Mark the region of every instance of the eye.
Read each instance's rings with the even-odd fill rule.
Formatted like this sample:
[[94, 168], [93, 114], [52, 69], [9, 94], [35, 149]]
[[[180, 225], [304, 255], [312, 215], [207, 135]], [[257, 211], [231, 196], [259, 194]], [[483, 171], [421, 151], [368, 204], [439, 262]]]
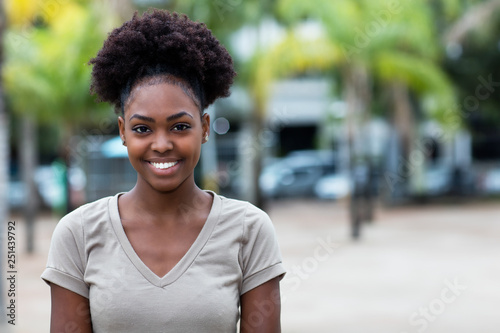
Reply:
[[176, 124], [173, 128], [174, 131], [184, 131], [190, 128], [191, 128], [191, 126], [187, 124], [182, 123], [180, 124]]
[[149, 132], [151, 130], [146, 126], [137, 126], [132, 129], [134, 132], [142, 134], [145, 133]]

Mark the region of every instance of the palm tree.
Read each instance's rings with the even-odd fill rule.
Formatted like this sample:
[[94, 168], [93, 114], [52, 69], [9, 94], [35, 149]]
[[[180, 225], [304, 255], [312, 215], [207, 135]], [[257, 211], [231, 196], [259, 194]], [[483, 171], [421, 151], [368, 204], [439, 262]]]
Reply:
[[[260, 131], [264, 129], [267, 110], [267, 103], [270, 96], [271, 84], [280, 79], [312, 71], [321, 72], [330, 68], [341, 56], [340, 50], [330, 43], [330, 41], [322, 36], [305, 37], [298, 30], [289, 32], [282, 40], [272, 47], [256, 52], [253, 58], [246, 64], [247, 80], [246, 84], [253, 102], [253, 110], [251, 116], [252, 138], [259, 138]], [[250, 191], [252, 195], [253, 202], [261, 208], [265, 206], [265, 202], [259, 190], [259, 179], [262, 163], [262, 150], [257, 139], [257, 144], [247, 151], [247, 161], [252, 164], [250, 179]]]
[[[356, 140], [354, 124], [368, 119], [372, 88], [374, 79], [388, 85], [388, 89], [403, 84], [423, 97], [433, 93], [438, 88], [432, 97], [440, 102], [437, 108], [428, 112], [437, 113], [453, 98], [451, 85], [437, 65], [439, 58], [438, 40], [432, 28], [432, 17], [427, 5], [420, 2], [410, 2], [392, 7], [385, 2], [360, 0], [355, 1], [347, 0], [314, 2], [314, 4], [293, 0], [281, 0], [279, 4], [282, 15], [293, 21], [305, 16], [318, 19], [323, 23], [332, 42], [342, 49], [345, 57], [335, 64], [341, 74], [345, 99], [349, 107], [348, 120], [352, 128], [350, 140]], [[405, 88], [393, 95], [399, 100], [403, 98]], [[393, 103], [397, 105], [403, 105], [403, 103]], [[355, 155], [360, 153], [355, 150]]]
[[[27, 224], [27, 252], [33, 252], [34, 222], [36, 211], [37, 193], [34, 180], [34, 171], [37, 164], [37, 155], [36, 130], [40, 122], [49, 124], [56, 130], [62, 129], [63, 145], [60, 149], [62, 155], [68, 162], [69, 140], [77, 124], [85, 123], [94, 108], [93, 98], [88, 93], [90, 70], [85, 64], [98, 48], [105, 34], [104, 28], [100, 31], [98, 22], [109, 22], [109, 19], [103, 20], [106, 11], [99, 13], [100, 8], [94, 3], [89, 4], [87, 9], [74, 2], [62, 4], [48, 16], [44, 10], [43, 4], [32, 8], [33, 1], [16, 1], [13, 9], [11, 3], [11, 26], [6, 43], [6, 64], [4, 80], [11, 104], [15, 112], [21, 116], [22, 123], [21, 150], [21, 163], [28, 195], [24, 211]], [[37, 15], [43, 16], [44, 21], [41, 28], [31, 25]], [[77, 29], [66, 29], [71, 25]], [[27, 11], [19, 11], [23, 8]]]
[[[439, 40], [434, 28], [432, 11], [426, 2], [391, 2], [367, 0], [346, 0], [307, 2], [292, 0], [279, 0], [278, 11], [284, 19], [292, 25], [306, 18], [321, 21], [332, 43], [342, 49], [344, 57], [334, 65], [340, 75], [344, 98], [347, 104], [347, 123], [351, 170], [360, 161], [368, 162], [363, 148], [369, 140], [366, 136], [367, 132], [362, 130], [370, 117], [372, 96], [375, 83], [387, 91], [392, 101], [391, 105], [393, 122], [403, 146], [403, 160], [412, 150], [415, 140], [413, 103], [410, 102], [410, 93], [422, 101], [432, 99], [433, 103], [420, 104], [431, 117], [442, 120], [457, 111], [449, 105], [455, 105], [453, 86], [438, 65], [440, 56]], [[359, 216], [353, 216], [353, 222], [356, 226], [353, 230], [353, 237], [359, 236]], [[442, 1], [445, 6], [455, 6], [457, 1]], [[360, 212], [358, 208], [354, 207], [352, 212]], [[407, 185], [406, 181], [399, 185]]]
[[[38, 151], [36, 141], [36, 132], [37, 128], [36, 119], [33, 115], [29, 114], [21, 118], [20, 134], [21, 152], [21, 161], [22, 177], [25, 191], [27, 195], [25, 199], [23, 212], [27, 229], [27, 249], [28, 253], [32, 253], [34, 249], [34, 221], [37, 209], [37, 191], [34, 176], [34, 172], [37, 162]], [[37, 11], [37, 1], [25, 1], [7, 2], [9, 23], [13, 27], [22, 27], [23, 29], [31, 25], [30, 19], [32, 20]], [[20, 38], [19, 36], [7, 35], [11, 38]], [[18, 47], [23, 47], [19, 44]]]

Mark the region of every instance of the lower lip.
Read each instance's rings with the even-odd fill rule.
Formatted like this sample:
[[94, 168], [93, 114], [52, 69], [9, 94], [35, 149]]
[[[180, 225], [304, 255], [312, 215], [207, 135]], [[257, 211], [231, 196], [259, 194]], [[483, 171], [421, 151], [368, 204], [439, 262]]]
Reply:
[[156, 168], [155, 166], [148, 162], [146, 162], [152, 171], [156, 174], [163, 176], [169, 175], [174, 173], [178, 168], [181, 162], [180, 161], [176, 161], [178, 162], [173, 166], [169, 168], [163, 169]]

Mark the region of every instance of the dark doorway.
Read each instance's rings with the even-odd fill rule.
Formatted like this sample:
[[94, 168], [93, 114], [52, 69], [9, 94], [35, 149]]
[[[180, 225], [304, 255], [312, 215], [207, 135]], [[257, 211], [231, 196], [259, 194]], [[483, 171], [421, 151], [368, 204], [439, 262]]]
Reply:
[[317, 130], [316, 126], [310, 125], [312, 126], [303, 126], [285, 127], [281, 130], [279, 134], [280, 148], [280, 155], [283, 156], [287, 155], [289, 152], [297, 150], [306, 150], [315, 149], [315, 142]]

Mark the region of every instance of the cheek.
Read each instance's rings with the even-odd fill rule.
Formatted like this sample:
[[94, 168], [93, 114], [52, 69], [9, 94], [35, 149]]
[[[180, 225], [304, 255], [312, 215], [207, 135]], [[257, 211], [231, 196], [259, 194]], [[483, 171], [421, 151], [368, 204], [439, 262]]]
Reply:
[[148, 144], [144, 140], [130, 139], [126, 141], [128, 142], [126, 147], [128, 152], [129, 158], [132, 158], [137, 157], [145, 152], [147, 149]]
[[186, 154], [193, 155], [199, 155], [201, 151], [201, 140], [197, 137], [199, 136], [189, 136], [191, 137], [181, 139], [177, 143], [177, 148], [181, 151]]
[[190, 135], [185, 137], [177, 139], [174, 144], [173, 155], [177, 155], [182, 158], [186, 159], [186, 162], [189, 161], [189, 164], [197, 164], [200, 157], [201, 149], [201, 139], [198, 138], [198, 135]]

